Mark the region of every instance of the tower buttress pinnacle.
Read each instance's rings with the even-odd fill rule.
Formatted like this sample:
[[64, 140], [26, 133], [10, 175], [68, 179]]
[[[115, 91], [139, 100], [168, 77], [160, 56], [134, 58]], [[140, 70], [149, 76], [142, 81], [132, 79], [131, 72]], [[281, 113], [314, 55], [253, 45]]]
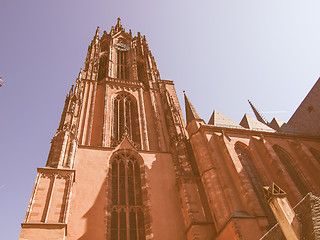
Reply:
[[195, 119], [199, 119], [199, 120], [201, 119], [193, 106], [188, 98], [185, 93], [185, 90], [184, 93], [185, 104], [186, 116], [186, 121], [188, 126], [188, 123]]
[[121, 31], [121, 30], [125, 30], [122, 25], [121, 22], [121, 20], [119, 16], [117, 19], [117, 23], [114, 27], [115, 32], [113, 33], [117, 33]]
[[98, 25], [95, 33], [95, 37], [93, 38], [98, 39], [99, 39], [99, 32], [100, 34], [99, 30], [100, 28]]
[[250, 100], [248, 100], [249, 103], [258, 121], [259, 121], [264, 124], [269, 125], [269, 123], [262, 115], [254, 106]]
[[[74, 159], [77, 148], [78, 141], [77, 137], [79, 124], [79, 114], [81, 110], [82, 106], [82, 90], [81, 83], [78, 76], [75, 85], [72, 85], [70, 90], [66, 97], [65, 103], [59, 126], [55, 135], [52, 140], [52, 142], [46, 166], [56, 168], [73, 168]], [[79, 74], [80, 76], [81, 69]]]

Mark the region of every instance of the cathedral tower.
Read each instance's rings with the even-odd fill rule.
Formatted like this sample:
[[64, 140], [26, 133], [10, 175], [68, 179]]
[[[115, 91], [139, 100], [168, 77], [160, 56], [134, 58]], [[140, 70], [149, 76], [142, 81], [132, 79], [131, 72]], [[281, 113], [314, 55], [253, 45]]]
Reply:
[[118, 18], [117, 23], [108, 34], [105, 30], [100, 37], [99, 26], [89, 46], [84, 66], [66, 98], [59, 126], [53, 139], [45, 168], [39, 168], [34, 188], [22, 228], [20, 239], [173, 239], [211, 239], [215, 232], [210, 211], [205, 211], [208, 206], [187, 139], [184, 120], [175, 90], [173, 82], [161, 79], [155, 61], [148, 46], [146, 38], [139, 33], [133, 37], [130, 29], [127, 33]]
[[[37, 170], [37, 176], [19, 239], [38, 240], [54, 239], [143, 240], [230, 240], [283, 239], [287, 236], [320, 233], [316, 228], [319, 217], [320, 191], [319, 179], [320, 163], [319, 105], [320, 79], [287, 124], [274, 118], [269, 124], [249, 100], [257, 119], [245, 114], [239, 125], [216, 110], [207, 124], [199, 115], [185, 94], [186, 119], [185, 123], [175, 90], [173, 82], [161, 79], [155, 61], [148, 46], [146, 38], [139, 33], [135, 36], [124, 30], [119, 18], [116, 24], [108, 34], [105, 30], [101, 35], [98, 27], [89, 46], [84, 66], [66, 97], [60, 123], [51, 145], [46, 166]], [[276, 221], [283, 223], [278, 226], [273, 227]]]

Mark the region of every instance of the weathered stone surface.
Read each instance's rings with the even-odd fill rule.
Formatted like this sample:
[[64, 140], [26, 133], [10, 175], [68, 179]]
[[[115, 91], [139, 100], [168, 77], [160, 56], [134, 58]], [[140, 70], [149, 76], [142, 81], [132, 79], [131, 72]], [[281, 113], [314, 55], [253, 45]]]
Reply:
[[[238, 239], [256, 240], [263, 236], [275, 223], [263, 197], [262, 187], [276, 181], [285, 191], [290, 204], [295, 205], [303, 198], [305, 191], [319, 195], [320, 149], [320, 139], [317, 133], [312, 137], [300, 130], [299, 135], [286, 132], [279, 121], [273, 120], [271, 127], [247, 115], [239, 125], [215, 110], [208, 124], [203, 121], [187, 97], [187, 126], [184, 119], [173, 82], [161, 79], [155, 60], [150, 51], [145, 37], [139, 33], [135, 36], [125, 30], [118, 18], [117, 24], [101, 36], [98, 28], [89, 46], [83, 70], [81, 70], [75, 84], [68, 93], [58, 129], [53, 139], [45, 168], [39, 168], [33, 191], [22, 228], [20, 239], [67, 239], [118, 239], [120, 234], [128, 239], [213, 240]], [[296, 209], [304, 213], [302, 232], [310, 231], [308, 223], [313, 222], [315, 231], [314, 238], [318, 238], [319, 220], [319, 205], [316, 197], [309, 196], [309, 205], [299, 204]], [[314, 109], [308, 108], [311, 114], [319, 112], [317, 101], [319, 93], [318, 82], [307, 101]], [[302, 130], [309, 124], [299, 111], [293, 118], [296, 122], [303, 121]], [[316, 117], [312, 117], [310, 122], [312, 130], [319, 126], [315, 123]], [[269, 234], [281, 235], [275, 227]], [[305, 206], [312, 206], [310, 211]]]

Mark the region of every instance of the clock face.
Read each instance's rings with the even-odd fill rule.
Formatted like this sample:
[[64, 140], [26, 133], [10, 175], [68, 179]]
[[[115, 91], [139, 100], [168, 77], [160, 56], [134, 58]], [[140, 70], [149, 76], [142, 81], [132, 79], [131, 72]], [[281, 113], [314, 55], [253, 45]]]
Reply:
[[114, 45], [114, 46], [117, 50], [122, 51], [128, 51], [130, 48], [131, 47], [123, 43], [117, 43], [115, 44]]

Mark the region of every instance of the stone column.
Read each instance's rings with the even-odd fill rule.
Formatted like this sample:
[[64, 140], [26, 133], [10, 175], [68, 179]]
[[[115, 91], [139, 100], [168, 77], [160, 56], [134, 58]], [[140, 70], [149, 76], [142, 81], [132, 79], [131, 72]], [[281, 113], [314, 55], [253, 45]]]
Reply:
[[96, 91], [97, 87], [97, 82], [92, 82], [94, 83], [91, 83], [93, 88], [92, 91], [91, 96], [90, 107], [88, 123], [88, 127], [86, 139], [86, 145], [90, 145], [92, 129], [93, 125], [94, 110], [95, 104]]
[[146, 125], [147, 127], [146, 118], [145, 109], [144, 105], [143, 90], [141, 87], [139, 90], [139, 101], [141, 117], [141, 121], [142, 135], [142, 149], [145, 150], [149, 150], [149, 143], [147, 130]]
[[279, 187], [274, 183], [268, 187], [264, 187], [264, 193], [267, 201], [272, 210], [272, 211], [276, 218], [283, 233], [287, 240], [300, 240], [301, 228], [300, 223], [286, 196], [286, 193]]
[[108, 104], [108, 94], [109, 88], [108, 84], [105, 84], [105, 95], [104, 104], [103, 121], [102, 138], [102, 147], [106, 147], [107, 145], [107, 134], [106, 136], [107, 130], [107, 120]]

